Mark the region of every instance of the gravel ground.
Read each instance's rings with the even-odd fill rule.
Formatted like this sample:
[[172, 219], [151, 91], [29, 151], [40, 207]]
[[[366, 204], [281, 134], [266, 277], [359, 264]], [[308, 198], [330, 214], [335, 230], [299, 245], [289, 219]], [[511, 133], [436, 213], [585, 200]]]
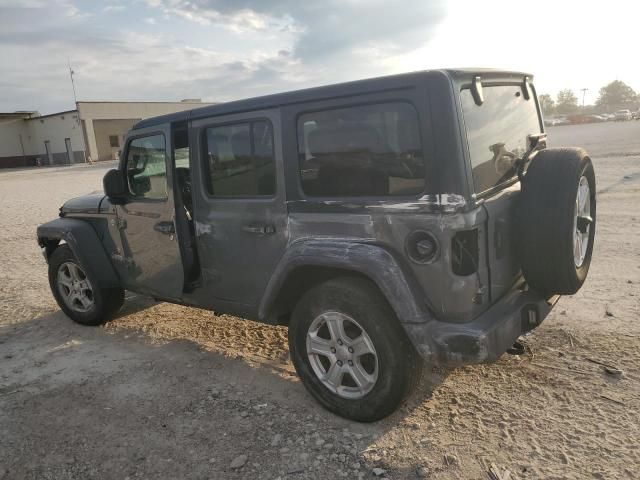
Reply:
[[[638, 369], [640, 362], [640, 212], [640, 121], [550, 128], [550, 143], [554, 146], [577, 144], [586, 147], [594, 157], [599, 193], [597, 238], [592, 269], [585, 287], [574, 297], [564, 297], [544, 324], [526, 338], [527, 352], [521, 356], [503, 356], [498, 363], [450, 370], [430, 367], [415, 394], [393, 416], [373, 424], [356, 424], [327, 413], [306, 394], [287, 358], [286, 330], [130, 295], [120, 317], [102, 328], [83, 328], [71, 322], [57, 308], [48, 290], [45, 263], [35, 242], [35, 226], [54, 217], [64, 199], [99, 189], [108, 164], [0, 172], [0, 479], [93, 479], [176, 478], [195, 479], [458, 478], [487, 479], [490, 466], [513, 479], [566, 478], [640, 478], [640, 393]], [[611, 375], [596, 361], [617, 367], [623, 375]]]

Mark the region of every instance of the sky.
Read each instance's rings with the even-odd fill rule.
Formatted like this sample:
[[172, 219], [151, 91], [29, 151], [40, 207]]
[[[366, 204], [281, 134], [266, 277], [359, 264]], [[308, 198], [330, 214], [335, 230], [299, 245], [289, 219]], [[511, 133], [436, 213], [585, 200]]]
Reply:
[[640, 63], [638, 59], [640, 3], [635, 0], [609, 0], [605, 3], [568, 0], [541, 0], [525, 2], [514, 0], [323, 0], [112, 0], [103, 2], [83, 0], [0, 0], [0, 111], [37, 110], [44, 114], [75, 108], [68, 64], [72, 66], [78, 100], [107, 101], [177, 101], [188, 97], [217, 102], [396, 73], [447, 67], [487, 67], [532, 72], [538, 93], [556, 94], [559, 89], [572, 88], [582, 102], [582, 89], [586, 87], [585, 104], [596, 102], [599, 88], [618, 78], [640, 93]]

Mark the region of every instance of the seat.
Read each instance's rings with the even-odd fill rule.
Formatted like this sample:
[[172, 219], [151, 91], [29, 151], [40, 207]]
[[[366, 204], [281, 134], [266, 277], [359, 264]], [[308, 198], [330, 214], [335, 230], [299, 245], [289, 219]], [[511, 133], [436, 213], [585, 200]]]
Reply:
[[388, 151], [388, 146], [385, 145], [376, 129], [367, 125], [357, 124], [333, 125], [329, 127], [321, 127], [309, 133], [307, 143], [310, 152], [313, 158], [309, 161], [318, 165], [317, 178], [313, 181], [308, 181], [310, 193], [320, 196], [384, 196], [388, 194], [389, 188], [389, 181], [387, 173], [376, 165], [378, 156]]

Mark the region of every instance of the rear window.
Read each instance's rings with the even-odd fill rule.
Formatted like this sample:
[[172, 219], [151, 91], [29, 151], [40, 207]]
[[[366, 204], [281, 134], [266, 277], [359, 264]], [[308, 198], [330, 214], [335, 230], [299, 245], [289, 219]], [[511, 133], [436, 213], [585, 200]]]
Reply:
[[306, 113], [300, 116], [298, 122], [299, 163], [302, 187], [305, 194], [311, 196], [335, 196], [346, 197], [369, 196], [414, 196], [425, 191], [425, 166], [420, 136], [417, 112], [411, 104], [403, 102], [373, 104]]
[[513, 161], [523, 156], [529, 146], [527, 136], [541, 132], [537, 109], [534, 98], [525, 99], [520, 86], [492, 86], [483, 88], [484, 101], [481, 106], [476, 105], [469, 89], [461, 90], [461, 100], [467, 134], [475, 191], [481, 193], [510, 180], [515, 176]]

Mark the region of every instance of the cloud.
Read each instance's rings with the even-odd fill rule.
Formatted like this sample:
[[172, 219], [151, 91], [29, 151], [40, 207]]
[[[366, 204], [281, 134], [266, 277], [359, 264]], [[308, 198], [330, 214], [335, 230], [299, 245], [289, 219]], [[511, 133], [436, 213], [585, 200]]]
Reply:
[[[79, 100], [174, 100], [197, 97], [213, 101], [222, 101], [393, 72], [391, 57], [416, 49], [427, 43], [444, 12], [440, 3], [408, 0], [401, 7], [377, 0], [329, 0], [321, 5], [314, 2], [232, 0], [146, 0], [142, 2], [114, 2], [96, 9], [95, 4], [61, 0], [12, 2], [0, 0], [0, 54], [5, 68], [0, 80], [0, 110], [37, 109], [45, 113], [69, 108], [73, 106], [67, 59], [71, 59]], [[126, 5], [127, 16], [116, 21], [112, 13], [118, 11]]]
[[126, 10], [126, 6], [122, 5], [107, 5], [101, 10], [104, 12], [118, 12]]
[[151, 7], [162, 9], [164, 13], [200, 23], [225, 25], [230, 28], [248, 31], [270, 28], [288, 29], [299, 34], [293, 49], [295, 55], [305, 61], [316, 61], [355, 48], [375, 48], [391, 52], [409, 49], [413, 51], [428, 42], [436, 26], [444, 19], [445, 9], [442, 1], [409, 0], [395, 3], [383, 0], [329, 0], [322, 2], [305, 2], [286, 0], [146, 0]]

